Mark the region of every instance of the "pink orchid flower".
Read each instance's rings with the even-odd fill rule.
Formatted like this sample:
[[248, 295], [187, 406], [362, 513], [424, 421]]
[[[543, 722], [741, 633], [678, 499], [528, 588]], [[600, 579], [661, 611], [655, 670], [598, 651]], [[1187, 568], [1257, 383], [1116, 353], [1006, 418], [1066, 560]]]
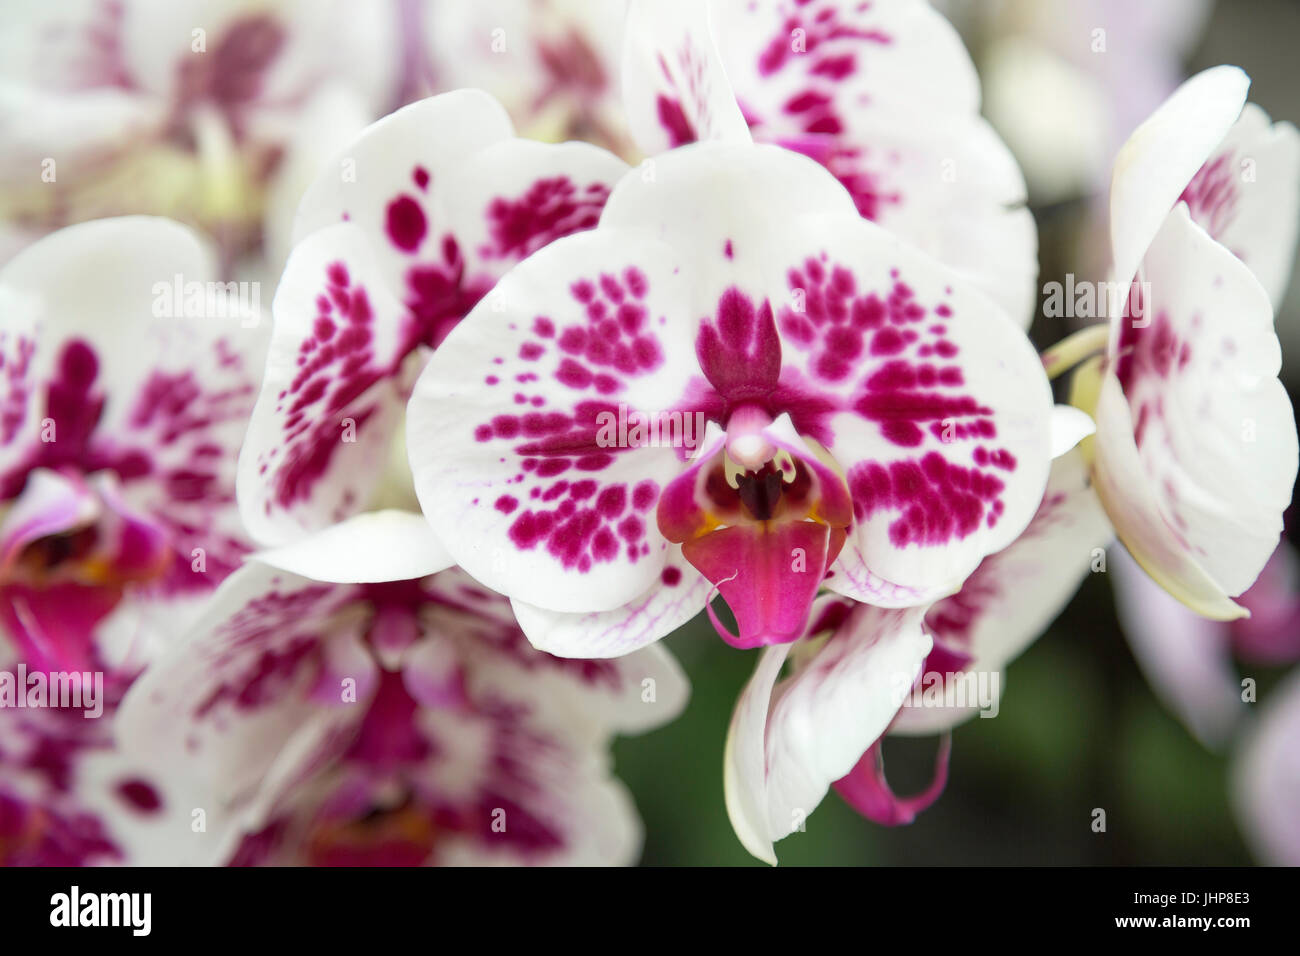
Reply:
[[208, 864], [622, 864], [634, 861], [640, 848], [640, 827], [626, 790], [611, 776], [606, 749], [613, 734], [643, 732], [675, 717], [686, 704], [687, 683], [671, 656], [655, 647], [615, 662], [567, 661], [532, 650], [503, 599], [486, 591], [456, 568], [417, 514], [383, 511], [363, 514], [283, 548], [262, 552], [229, 579], [196, 627], [134, 686], [123, 705], [119, 734], [133, 757], [151, 764], [168, 783], [158, 802], [206, 808], [206, 831], [173, 837]]

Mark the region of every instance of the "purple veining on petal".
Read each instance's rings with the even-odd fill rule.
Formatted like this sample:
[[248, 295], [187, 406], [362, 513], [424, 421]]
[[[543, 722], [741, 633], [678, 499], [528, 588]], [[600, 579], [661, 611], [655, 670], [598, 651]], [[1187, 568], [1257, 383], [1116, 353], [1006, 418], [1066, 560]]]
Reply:
[[1204, 164], [1184, 189], [1179, 199], [1187, 203], [1192, 218], [1217, 240], [1231, 226], [1238, 212], [1240, 196], [1233, 164], [1233, 154], [1215, 156]]
[[[882, 30], [852, 22], [873, 8], [870, 2], [858, 2], [846, 19], [844, 9], [833, 3], [808, 0], [794, 0], [794, 4], [785, 6], [786, 12], [779, 29], [759, 55], [758, 72], [766, 77], [807, 56], [810, 73], [834, 80], [842, 80], [854, 71], [856, 61], [851, 47], [836, 45], [836, 41], [853, 40], [884, 46], [892, 44], [892, 37]], [[796, 35], [802, 38], [802, 47], [797, 53], [792, 42]]]
[[[573, 310], [584, 317], [570, 323], [551, 316], [536, 316], [527, 339], [512, 360], [540, 369], [516, 374], [514, 402], [529, 409], [516, 414], [500, 414], [473, 427], [477, 442], [509, 441], [520, 469], [509, 482], [518, 487], [483, 504], [515, 517], [509, 528], [510, 539], [523, 551], [542, 546], [566, 567], [585, 572], [596, 563], [610, 562], [622, 555], [633, 562], [649, 552], [645, 539], [647, 513], [657, 500], [658, 486], [650, 479], [636, 484], [602, 483], [597, 476], [629, 449], [600, 443], [603, 415], [618, 417], [619, 407], [611, 398], [624, 390], [628, 380], [649, 374], [662, 366], [663, 356], [657, 337], [653, 334], [644, 301], [649, 286], [642, 271], [631, 266], [620, 274], [603, 273], [575, 281], [570, 288]], [[548, 411], [544, 394], [527, 395], [530, 382], [537, 381], [543, 368], [554, 368], [553, 378], [567, 389], [589, 395], [572, 406], [572, 411]]]
[[[394, 375], [402, 360], [417, 343], [404, 342], [391, 357], [375, 355], [373, 313], [366, 287], [353, 283], [345, 264], [335, 263], [327, 268], [321, 293], [316, 300], [317, 314], [311, 334], [300, 342], [296, 362], [298, 370], [293, 380], [278, 394], [276, 410], [284, 433], [283, 442], [260, 459], [259, 466], [263, 473], [273, 469], [274, 502], [284, 508], [309, 498], [315, 485], [326, 472], [339, 444], [342, 418], [349, 417], [358, 433], [377, 411], [379, 398], [366, 399], [366, 393], [376, 384]], [[263, 504], [269, 514], [272, 499]]]
[[34, 339], [11, 330], [0, 329], [0, 389], [0, 447], [7, 446], [16, 439], [26, 418], [27, 406], [32, 390], [32, 384], [28, 379], [36, 346]]
[[481, 248], [480, 255], [487, 259], [522, 259], [559, 238], [595, 227], [609, 194], [609, 187], [597, 181], [581, 188], [564, 175], [538, 179], [518, 198], [496, 197], [489, 204], [487, 210], [492, 244]]
[[851, 143], [838, 136], [809, 130], [797, 135], [778, 136], [775, 141], [783, 147], [803, 154], [823, 165], [849, 192], [860, 215], [869, 220], [878, 221], [891, 209], [903, 204], [903, 196], [898, 189], [889, 185], [885, 164], [897, 165], [898, 157], [880, 156], [869, 146], [858, 143]]

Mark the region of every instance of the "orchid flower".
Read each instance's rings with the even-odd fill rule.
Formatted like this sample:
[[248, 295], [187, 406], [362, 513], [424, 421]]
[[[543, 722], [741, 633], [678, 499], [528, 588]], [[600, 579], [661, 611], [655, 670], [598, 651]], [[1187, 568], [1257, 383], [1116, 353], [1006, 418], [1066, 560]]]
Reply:
[[[1219, 620], [1243, 616], [1247, 612], [1231, 598], [1250, 587], [1275, 549], [1297, 472], [1297, 440], [1292, 406], [1278, 377], [1280, 354], [1269, 296], [1281, 292], [1295, 239], [1300, 141], [1291, 127], [1271, 128], [1259, 109], [1243, 110], [1249, 79], [1235, 67], [1217, 67], [1189, 80], [1133, 134], [1118, 156], [1111, 193], [1112, 291], [1105, 357], [1091, 360], [1075, 376], [1076, 403], [1093, 412], [1098, 429], [1090, 449], [1095, 487], [1123, 544], [1153, 580], [1199, 614]], [[1078, 335], [1096, 341], [1099, 326]]]
[[246, 257], [265, 252], [275, 265], [284, 252], [278, 217], [289, 213], [320, 158], [389, 106], [396, 86], [398, 60], [387, 54], [397, 43], [397, 8], [386, 0], [362, 8], [342, 1], [264, 0], [250, 5], [206, 0], [92, 0], [76, 9], [56, 4], [5, 26], [12, 43], [0, 82], [0, 120], [6, 127], [1, 207], [16, 226], [35, 236], [71, 221], [129, 213], [165, 214], [201, 227], [218, 239], [224, 274]]
[[190, 230], [160, 219], [126, 218], [70, 226], [33, 245], [0, 270], [0, 605], [0, 656], [12, 676], [18, 664], [31, 673], [102, 676], [99, 721], [80, 712], [4, 710], [1, 857], [38, 862], [103, 862], [130, 857], [112, 820], [146, 798], [146, 785], [128, 777], [120, 793], [96, 788], [92, 766], [114, 762], [109, 724], [121, 693], [171, 632], [188, 621], [249, 548], [234, 506], [234, 458], [252, 403], [266, 343], [255, 314], [240, 314], [221, 283], [196, 301], [211, 312], [191, 313], [170, 295], [177, 275], [192, 284], [215, 274], [214, 256]]
[[179, 853], [226, 863], [404, 864], [529, 863], [611, 864], [632, 862], [639, 851], [639, 826], [627, 793], [611, 776], [605, 748], [613, 734], [645, 731], [675, 717], [684, 705], [688, 686], [672, 657], [655, 647], [615, 662], [565, 661], [533, 650], [520, 632], [504, 599], [484, 590], [455, 567], [417, 514], [385, 511], [362, 514], [288, 546], [260, 553], [230, 578], [194, 629], [135, 685], [123, 705], [119, 726], [122, 742], [166, 781], [158, 802], [205, 810], [206, 830], [171, 834]]
[[[705, 606], [711, 588], [719, 588], [739, 623], [731, 642], [746, 648], [800, 637], [820, 585], [879, 606], [915, 606], [951, 594], [984, 556], [1009, 545], [1028, 523], [1042, 496], [1050, 460], [1051, 398], [1038, 357], [1014, 322], [948, 271], [859, 216], [852, 198], [823, 167], [792, 151], [746, 143], [700, 143], [656, 157], [653, 177], [635, 169], [617, 184], [595, 230], [550, 245], [515, 268], [449, 337], [425, 368], [408, 409], [408, 442], [421, 508], [459, 563], [474, 577], [513, 599], [525, 631], [538, 647], [565, 656], [615, 656], [667, 634]], [[615, 421], [663, 424], [659, 442], [616, 433]]]
[[413, 379], [428, 355], [513, 264], [557, 238], [594, 226], [611, 187], [627, 166], [613, 155], [588, 144], [549, 145], [516, 138], [503, 108], [483, 92], [463, 90], [410, 105], [367, 128], [329, 164], [305, 194], [295, 226], [296, 243], [273, 302], [274, 327], [266, 372], [239, 463], [239, 506], [249, 530], [262, 544], [279, 545], [385, 502], [383, 477]]
[[[927, 607], [886, 610], [827, 594], [819, 598], [805, 636], [797, 642], [766, 648], [736, 705], [727, 740], [724, 775], [728, 811], [737, 834], [752, 855], [775, 865], [773, 842], [803, 828], [807, 818], [832, 786], [857, 812], [882, 825], [908, 824], [941, 794], [946, 778], [950, 744], [945, 735], [937, 751], [935, 779], [921, 794], [905, 797], [895, 794], [884, 775], [883, 745], [885, 734], [942, 735], [986, 706], [997, 707], [1004, 667], [1040, 635], [1066, 605], [1094, 564], [1094, 554], [1110, 542], [1112, 531], [1089, 485], [1087, 468], [1078, 449], [1057, 457], [1040, 506], [1023, 534], [1007, 548], [984, 559], [958, 592]], [[980, 702], [969, 688], [982, 679], [993, 696]]]
[[869, 3], [839, 3], [832, 0], [635, 0], [630, 7], [623, 75], [629, 125], [640, 147], [650, 155], [694, 141], [752, 135], [754, 141], [799, 151], [825, 166], [850, 192], [858, 212], [953, 268], [997, 302], [1027, 329], [1036, 304], [1037, 238], [1020, 170], [1008, 150], [980, 116], [980, 81], [956, 31], [923, 0], [879, 0]]

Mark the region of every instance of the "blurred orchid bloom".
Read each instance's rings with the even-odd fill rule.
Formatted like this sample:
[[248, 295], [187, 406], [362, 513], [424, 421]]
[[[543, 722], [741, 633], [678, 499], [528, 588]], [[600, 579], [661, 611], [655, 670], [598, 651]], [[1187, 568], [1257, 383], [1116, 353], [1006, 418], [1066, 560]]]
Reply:
[[[851, 197], [822, 166], [793, 151], [745, 142], [708, 142], [670, 151], [618, 182], [595, 230], [555, 242], [511, 271], [436, 352], [417, 383], [408, 412], [408, 444], [421, 508], [457, 560], [475, 578], [511, 597], [525, 631], [538, 647], [562, 656], [613, 657], [655, 640], [705, 608], [711, 587], [720, 590], [737, 619], [739, 634], [724, 636], [742, 648], [791, 641], [801, 635], [820, 584], [879, 607], [923, 605], [954, 592], [985, 556], [1011, 544], [1035, 514], [1046, 484], [1055, 414], [1040, 360], [1015, 322], [952, 273], [860, 216]], [[640, 434], [615, 422], [651, 423]]]
[[627, 0], [475, 0], [472, 4], [455, 0], [434, 0], [422, 9], [421, 33], [427, 50], [429, 78], [434, 90], [484, 89], [502, 103], [523, 136], [546, 141], [585, 140], [622, 155], [631, 151], [619, 91], [619, 67]]
[[980, 81], [956, 31], [923, 0], [877, 0], [871, 3], [839, 3], [832, 0], [710, 0], [634, 0], [630, 7], [623, 72], [629, 124], [639, 146], [650, 155], [694, 141], [736, 137], [748, 129], [755, 141], [801, 152], [825, 166], [849, 192], [859, 213], [933, 256], [993, 298], [1023, 328], [1029, 327], [1037, 302], [1037, 236], [1021, 172], [1009, 151], [980, 114]]
[[165, 782], [158, 802], [207, 807], [206, 833], [173, 832], [171, 854], [215, 864], [623, 864], [634, 862], [640, 847], [640, 827], [626, 790], [611, 775], [606, 750], [613, 734], [645, 731], [674, 718], [684, 706], [688, 687], [673, 658], [656, 647], [615, 662], [565, 661], [533, 650], [519, 630], [504, 599], [486, 591], [452, 565], [419, 515], [386, 510], [358, 516], [287, 547], [260, 553], [228, 581], [193, 631], [137, 683], [122, 706], [119, 733], [133, 756], [150, 763]]
[[1214, 748], [1226, 745], [1246, 713], [1242, 680], [1233, 659], [1257, 666], [1276, 666], [1300, 661], [1300, 563], [1291, 544], [1285, 539], [1269, 560], [1260, 576], [1238, 601], [1251, 615], [1224, 622], [1202, 618], [1161, 589], [1123, 551], [1113, 557], [1111, 566], [1120, 621], [1139, 665], [1159, 696], [1204, 745]]
[[98, 221], [66, 228], [34, 244], [0, 270], [0, 593], [0, 658], [8, 674], [83, 675], [103, 682], [93, 717], [74, 710], [4, 710], [0, 761], [0, 859], [65, 864], [129, 859], [117, 827], [106, 822], [149, 801], [148, 783], [126, 778], [122, 791], [97, 790], [91, 765], [114, 761], [109, 724], [123, 690], [178, 627], [183, 627], [249, 548], [234, 505], [234, 459], [253, 401], [265, 344], [254, 303], [234, 296], [224, 283], [211, 283], [190, 303], [173, 295], [178, 276], [191, 291], [216, 274], [214, 257], [193, 232], [173, 222], [142, 217]]
[[[254, 399], [267, 339], [252, 301], [209, 279], [216, 275], [213, 255], [193, 232], [167, 220], [130, 217], [71, 226], [31, 246], [0, 271], [5, 320], [0, 340], [3, 417], [0, 424], [0, 623], [29, 666], [80, 671], [92, 665], [130, 668], [162, 620], [174, 631], [179, 614], [190, 613], [240, 561], [248, 546], [234, 504], [234, 460]], [[176, 277], [183, 277], [182, 300], [174, 296]]]
[[395, 443], [412, 382], [430, 352], [511, 266], [555, 239], [594, 226], [611, 187], [627, 168], [617, 157], [588, 143], [544, 144], [517, 138], [503, 108], [483, 92], [466, 90], [433, 97], [411, 105], [368, 127], [327, 166], [304, 196], [295, 225], [295, 246], [272, 303], [275, 321], [265, 377], [239, 461], [239, 504], [249, 531], [264, 545], [279, 545], [390, 500], [412, 505], [409, 471], [404, 459], [393, 469], [404, 476], [395, 483], [382, 480]]
[[290, 215], [303, 185], [316, 174], [319, 162], [366, 122], [390, 107], [398, 79], [396, 6], [389, 1], [363, 5], [331, 0], [257, 0], [251, 4], [212, 0], [87, 0], [73, 5], [29, 4], [6, 8], [6, 62], [0, 77], [0, 123], [5, 127], [0, 204], [7, 219], [30, 237], [76, 220], [130, 213], [164, 214], [203, 228], [218, 240], [223, 276], [247, 257], [267, 253], [273, 266], [283, 254], [278, 216]]
[[759, 859], [776, 864], [773, 843], [798, 830], [832, 785], [862, 815], [882, 825], [908, 824], [941, 794], [947, 774], [949, 740], [940, 741], [934, 782], [917, 796], [900, 797], [891, 790], [884, 773], [884, 734], [941, 735], [983, 710], [996, 714], [1004, 667], [1042, 634], [1070, 600], [1113, 533], [1090, 487], [1082, 453], [1073, 449], [1055, 460], [1046, 492], [1029, 526], [1011, 546], [984, 559], [958, 592], [927, 607], [886, 610], [827, 594], [819, 598], [803, 640], [766, 649], [736, 706], [728, 736], [724, 776], [729, 816], [742, 843]]
[[1271, 695], [1262, 702], [1258, 721], [1249, 730], [1234, 763], [1232, 787], [1236, 814], [1248, 843], [1259, 860], [1269, 865], [1300, 866], [1300, 815], [1295, 811], [1300, 804], [1300, 750], [1295, 746], [1300, 734], [1300, 671], [1294, 671], [1289, 678], [1272, 690]]
[[1025, 173], [1034, 204], [1055, 203], [1104, 190], [1108, 161], [1127, 136], [1183, 79], [1183, 61], [1202, 34], [1213, 4], [1208, 0], [1150, 0], [1137, 4], [1119, 0], [942, 0], [935, 5], [952, 18], [975, 49], [990, 120], [1014, 152]]
[[[1162, 587], [1203, 617], [1226, 620], [1248, 613], [1231, 598], [1249, 589], [1276, 548], [1300, 459], [1291, 402], [1277, 377], [1281, 359], [1269, 298], [1282, 290], [1295, 239], [1300, 141], [1290, 125], [1271, 126], [1258, 108], [1243, 109], [1249, 79], [1235, 67], [1216, 67], [1189, 80], [1136, 131], [1117, 157], [1111, 195], [1112, 293], [1106, 355], [1086, 363], [1075, 377], [1076, 403], [1093, 413], [1098, 427], [1090, 449], [1095, 487], [1121, 540], [1141, 567]], [[1078, 335], [1099, 342], [1100, 325]]]

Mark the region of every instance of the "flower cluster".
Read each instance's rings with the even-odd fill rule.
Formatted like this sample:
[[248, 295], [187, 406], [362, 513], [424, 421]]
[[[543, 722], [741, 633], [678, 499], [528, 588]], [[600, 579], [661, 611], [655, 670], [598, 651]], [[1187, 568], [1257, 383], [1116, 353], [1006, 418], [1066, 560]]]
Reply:
[[[704, 612], [722, 641], [754, 658], [726, 736], [722, 797], [743, 847], [768, 863], [831, 789], [876, 824], [908, 824], [945, 789], [952, 727], [999, 705], [1004, 668], [1042, 633], [1109, 554], [1129, 629], [1199, 733], [1222, 740], [1236, 680], [1200, 699], [1174, 676], [1202, 651], [1178, 643], [1195, 621], [1220, 668], [1234, 641], [1292, 661], [1298, 613], [1281, 535], [1300, 456], [1272, 315], [1288, 280], [1300, 210], [1300, 135], [1246, 102], [1246, 74], [1218, 66], [1182, 84], [1113, 156], [1105, 324], [1083, 328], [1040, 355], [1027, 334], [1037, 306], [1037, 236], [1019, 164], [980, 112], [979, 78], [956, 30], [923, 0], [633, 0], [623, 3], [375, 5], [393, 16], [290, 2], [214, 19], [130, 0], [57, 34], [95, 68], [51, 92], [33, 81], [1, 106], [21, 117], [52, 109], [55, 126], [8, 146], [16, 163], [67, 154], [50, 188], [0, 183], [24, 243], [0, 274], [0, 665], [42, 678], [43, 705], [24, 678], [0, 714], [0, 862], [278, 864], [634, 863], [643, 837], [628, 792], [611, 771], [610, 741], [667, 724], [687, 705], [687, 676], [659, 642]], [[1243, 771], [1243, 802], [1263, 827], [1283, 802], [1294, 706], [1260, 733]], [[933, 783], [915, 796], [896, 795], [883, 771], [888, 734], [939, 736]], [[269, 310], [232, 280], [275, 275]], [[191, 45], [162, 58], [152, 30]], [[79, 711], [98, 676], [100, 720]]]

